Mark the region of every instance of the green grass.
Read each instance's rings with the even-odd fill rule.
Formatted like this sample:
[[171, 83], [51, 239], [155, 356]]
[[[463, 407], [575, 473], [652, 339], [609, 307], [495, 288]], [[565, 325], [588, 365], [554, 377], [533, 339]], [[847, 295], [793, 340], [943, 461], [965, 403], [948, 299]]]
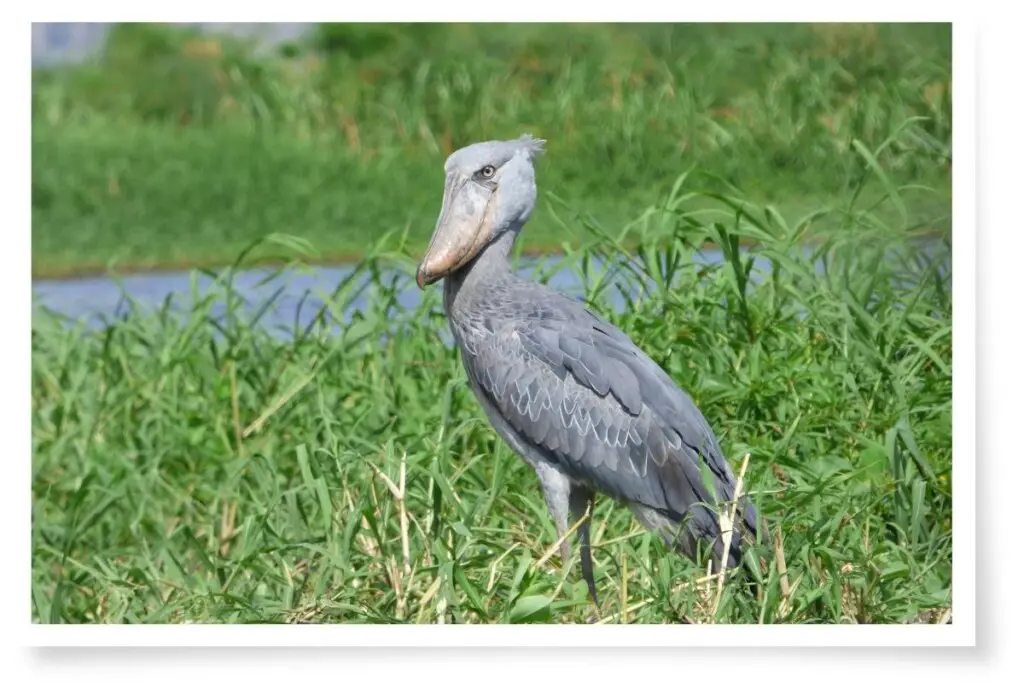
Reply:
[[[438, 341], [444, 324], [435, 287], [418, 311], [397, 311], [394, 286], [408, 286], [408, 262], [397, 285], [376, 258], [358, 266], [373, 276], [369, 309], [336, 335], [321, 327], [283, 342], [237, 314], [238, 299], [217, 291], [195, 301], [183, 320], [160, 314], [135, 314], [99, 333], [69, 327], [41, 312], [33, 319], [33, 618], [40, 622], [577, 622], [598, 617], [588, 603], [576, 559], [564, 574], [557, 558], [539, 563], [557, 537], [531, 471], [497, 438], [468, 389], [456, 352]], [[756, 203], [689, 195], [686, 181], [622, 234], [559, 210], [549, 212], [589, 246], [564, 256], [587, 276], [589, 298], [601, 309], [601, 259], [640, 245], [622, 279], [652, 278], [652, 290], [620, 313], [603, 310], [696, 398], [735, 466], [751, 454], [745, 481], [782, 543], [787, 575], [768, 562], [758, 598], [727, 581], [717, 614], [710, 613], [716, 591], [700, 581], [705, 572], [642, 531], [627, 511], [605, 499], [594, 510], [595, 567], [603, 619], [636, 623], [695, 621], [816, 623], [942, 621], [951, 607], [951, 306], [948, 240], [929, 259], [904, 228], [844, 195], [841, 229], [816, 248], [831, 259], [827, 275], [814, 272], [811, 258], [794, 248], [808, 229]], [[747, 257], [735, 249], [742, 239], [776, 264], [773, 276], [756, 285], [747, 282]], [[716, 240], [729, 256], [722, 267], [692, 267], [693, 246]], [[331, 296], [338, 311], [356, 292], [349, 281]], [[210, 313], [217, 302], [229, 306], [227, 322]], [[391, 323], [400, 331], [382, 345], [379, 334]], [[896, 191], [888, 204], [902, 214]]]
[[[907, 212], [878, 215], [913, 227], [949, 230], [951, 158], [950, 25], [537, 25], [326, 26], [311, 45], [290, 46], [283, 55], [260, 55], [243, 43], [160, 28], [127, 25], [114, 32], [107, 52], [94, 64], [36, 72], [33, 87], [33, 272], [38, 276], [105, 270], [227, 263], [246, 245], [271, 232], [287, 232], [310, 240], [323, 260], [358, 259], [383, 232], [406, 229], [417, 249], [432, 227], [438, 206], [443, 158], [455, 148], [478, 140], [518, 136], [524, 130], [549, 139], [550, 154], [538, 168], [541, 193], [552, 192], [616, 233], [643, 208], [662, 198], [682, 171], [697, 169], [690, 181], [711, 192], [737, 187], [757, 202], [770, 203], [791, 221], [818, 209], [840, 208], [856, 186], [874, 198], [896, 187], [927, 185], [931, 192], [903, 191]], [[528, 248], [549, 250], [572, 237], [549, 214], [553, 203], [545, 194], [527, 237]]]
[[[950, 30], [948, 25], [339, 26], [324, 27], [311, 43], [260, 56], [246, 44], [146, 26], [119, 27], [100, 61], [33, 75], [33, 270], [36, 275], [232, 262], [247, 247], [246, 263], [281, 255], [281, 244], [301, 246], [301, 261], [355, 258], [372, 279], [369, 309], [336, 334], [321, 326], [283, 342], [241, 314], [226, 271], [222, 290], [194, 299], [185, 317], [138, 312], [98, 333], [33, 312], [33, 618], [40, 622], [576, 622], [595, 618], [575, 561], [564, 574], [557, 556], [541, 562], [557, 538], [532, 473], [495, 435], [468, 389], [457, 354], [438, 340], [445, 326], [436, 287], [417, 311], [401, 311], [394, 300], [434, 223], [443, 155], [468, 142], [531, 131], [551, 141], [538, 170], [541, 202], [524, 234], [527, 248], [555, 250], [586, 277], [589, 298], [693, 395], [716, 430], [734, 468], [750, 453], [746, 482], [782, 543], [786, 578], [775, 560], [765, 563], [756, 597], [727, 580], [717, 613], [701, 567], [669, 552], [614, 502], [601, 500], [593, 524], [601, 619], [642, 623], [700, 621], [813, 623], [943, 621], [951, 608], [951, 310], [949, 265], [950, 195]], [[632, 259], [620, 278], [654, 282], [619, 313], [604, 308], [602, 260], [613, 255]], [[773, 277], [750, 284], [743, 242], [775, 264]], [[722, 267], [693, 267], [692, 252], [710, 240], [729, 256]], [[330, 297], [336, 312], [360, 292], [352, 279]], [[828, 274], [817, 273], [800, 244], [831, 257]], [[936, 256], [911, 239], [922, 232], [938, 233]], [[378, 343], [388, 324], [399, 333]]]

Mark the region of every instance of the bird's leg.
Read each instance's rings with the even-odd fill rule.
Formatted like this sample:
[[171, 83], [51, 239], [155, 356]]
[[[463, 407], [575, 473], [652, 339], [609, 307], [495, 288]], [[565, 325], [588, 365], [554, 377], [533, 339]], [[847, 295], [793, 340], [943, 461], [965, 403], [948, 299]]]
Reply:
[[[560, 539], [568, 532], [570, 516], [574, 522], [588, 513], [588, 506], [592, 507], [594, 495], [592, 491], [572, 484], [569, 478], [550, 465], [544, 462], [539, 462], [534, 465], [549, 512], [554, 520], [557, 534]], [[589, 530], [590, 522], [589, 518], [578, 527], [577, 533], [580, 544], [581, 569], [595, 607], [599, 609], [599, 604], [591, 559]], [[569, 538], [564, 538], [559, 547], [562, 561], [563, 571], [568, 567], [571, 559], [571, 542]]]
[[[594, 579], [590, 543], [590, 519], [589, 517], [578, 526], [577, 532], [580, 545], [580, 551], [581, 569], [595, 607], [599, 607], [599, 601]], [[574, 523], [588, 513], [592, 514], [594, 495], [592, 491], [580, 486], [573, 486], [570, 492], [569, 501], [570, 515]]]
[[[554, 521], [558, 538], [564, 537], [568, 529], [568, 523], [570, 503], [570, 480], [558, 470], [545, 462], [539, 462], [534, 465], [548, 509]], [[571, 545], [569, 539], [561, 541], [560, 550], [564, 569], [568, 566], [571, 554]]]

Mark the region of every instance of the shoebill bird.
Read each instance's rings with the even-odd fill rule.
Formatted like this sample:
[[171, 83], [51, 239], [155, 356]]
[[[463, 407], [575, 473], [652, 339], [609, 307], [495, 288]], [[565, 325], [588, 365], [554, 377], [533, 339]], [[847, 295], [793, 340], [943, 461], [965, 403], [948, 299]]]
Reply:
[[[495, 430], [535, 472], [560, 538], [583, 516], [598, 492], [626, 504], [645, 527], [660, 534], [669, 546], [694, 559], [700, 547], [711, 547], [714, 570], [718, 572], [724, 545], [717, 511], [735, 496], [736, 480], [706, 419], [684, 391], [624, 333], [571, 298], [517, 275], [510, 268], [509, 255], [517, 235], [531, 215], [536, 199], [534, 160], [544, 151], [544, 141], [525, 135], [516, 140], [478, 142], [452, 153], [446, 161], [442, 207], [433, 235], [415, 276], [420, 289], [444, 278], [443, 305], [473, 391]], [[745, 499], [739, 503], [726, 562], [730, 568], [739, 564], [744, 537], [756, 536], [757, 510]], [[591, 598], [598, 604], [589, 546], [589, 521], [578, 527], [581, 567]], [[564, 568], [570, 561], [570, 544], [567, 538], [560, 547]]]

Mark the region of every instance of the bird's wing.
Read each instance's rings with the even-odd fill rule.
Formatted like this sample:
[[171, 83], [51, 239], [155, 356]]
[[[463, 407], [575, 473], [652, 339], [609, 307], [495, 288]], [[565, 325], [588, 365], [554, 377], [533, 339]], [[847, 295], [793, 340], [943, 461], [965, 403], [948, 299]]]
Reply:
[[[570, 320], [539, 316], [498, 329], [490, 340], [465, 355], [465, 364], [483, 396], [524, 440], [572, 476], [611, 496], [653, 508], [678, 522], [687, 516], [690, 530], [706, 540], [717, 537], [719, 528], [714, 509], [718, 503], [732, 499], [736, 481], [707, 422], [689, 396], [675, 385], [665, 372], [617, 328], [589, 314]], [[742, 515], [750, 530], [756, 528], [755, 511], [748, 505]], [[710, 493], [700, 470], [709, 474], [714, 492]]]

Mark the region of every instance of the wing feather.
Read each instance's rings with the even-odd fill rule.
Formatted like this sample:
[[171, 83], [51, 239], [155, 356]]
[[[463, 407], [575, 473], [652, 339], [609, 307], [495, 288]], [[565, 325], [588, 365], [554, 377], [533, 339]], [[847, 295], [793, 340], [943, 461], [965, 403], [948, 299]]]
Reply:
[[[686, 520], [691, 531], [702, 538], [717, 538], [719, 528], [712, 506], [732, 497], [735, 481], [712, 430], [692, 399], [620, 330], [588, 313], [583, 323], [560, 316], [535, 316], [495, 331], [494, 337], [463, 357], [468, 372], [477, 383], [485, 400], [538, 452], [576, 478], [610, 496], [648, 506], [677, 521]], [[756, 511], [749, 504], [743, 517], [751, 531], [756, 528]], [[700, 472], [703, 465], [713, 474], [715, 491], [708, 491]]]

